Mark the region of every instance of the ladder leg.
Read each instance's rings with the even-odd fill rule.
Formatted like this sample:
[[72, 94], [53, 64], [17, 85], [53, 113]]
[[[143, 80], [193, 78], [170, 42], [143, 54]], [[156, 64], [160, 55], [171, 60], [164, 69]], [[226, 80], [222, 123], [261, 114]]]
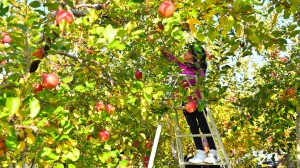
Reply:
[[158, 144], [159, 138], [160, 138], [161, 128], [162, 128], [161, 123], [159, 123], [156, 131], [154, 142], [152, 148], [150, 157], [149, 161], [148, 166], [147, 168], [152, 168], [154, 163], [154, 159], [155, 157]]
[[[217, 149], [217, 145], [219, 145], [221, 149], [222, 153], [222, 157], [226, 160], [225, 161], [229, 168], [231, 168], [230, 162], [228, 157], [227, 155], [221, 139], [218, 131], [215, 124], [212, 114], [211, 114], [209, 109], [206, 107], [205, 106], [206, 114], [204, 115], [206, 118], [207, 123], [209, 121], [207, 120], [209, 117], [210, 123], [211, 121], [212, 129], [211, 127], [209, 123], [208, 123], [211, 133], [214, 133], [216, 135], [218, 143], [217, 141], [217, 144], [214, 136], [213, 139], [215, 143]], [[220, 157], [220, 154], [218, 150], [217, 151], [217, 152]], [[221, 166], [224, 167], [225, 167], [225, 165]]]
[[175, 115], [174, 121], [175, 119], [175, 133], [176, 141], [177, 145], [178, 153], [179, 164], [180, 168], [185, 168], [185, 165], [180, 164], [183, 162], [184, 162], [183, 149], [182, 143], [182, 139], [181, 138], [176, 136], [176, 135], [180, 135], [181, 134], [178, 118], [178, 114], [177, 109]]

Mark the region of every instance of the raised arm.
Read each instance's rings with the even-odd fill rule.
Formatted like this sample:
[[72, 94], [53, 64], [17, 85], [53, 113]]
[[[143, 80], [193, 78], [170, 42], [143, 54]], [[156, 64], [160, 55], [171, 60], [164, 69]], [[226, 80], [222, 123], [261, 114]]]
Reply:
[[185, 66], [184, 64], [180, 62], [177, 58], [170, 53], [167, 52], [162, 49], [161, 51], [164, 56], [172, 61], [175, 61], [181, 69]]

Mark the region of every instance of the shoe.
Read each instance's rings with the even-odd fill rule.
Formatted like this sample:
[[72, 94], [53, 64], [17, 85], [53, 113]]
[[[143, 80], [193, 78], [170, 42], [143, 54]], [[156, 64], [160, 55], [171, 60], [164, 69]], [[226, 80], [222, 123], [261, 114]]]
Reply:
[[197, 150], [197, 152], [195, 156], [193, 158], [189, 159], [189, 162], [192, 163], [200, 163], [204, 162], [205, 158], [206, 160], [206, 155], [204, 151], [202, 150]]
[[205, 160], [204, 162], [214, 164], [218, 162], [220, 162], [220, 160], [217, 155], [217, 151], [213, 149], [211, 149], [208, 154], [207, 156], [208, 156]]

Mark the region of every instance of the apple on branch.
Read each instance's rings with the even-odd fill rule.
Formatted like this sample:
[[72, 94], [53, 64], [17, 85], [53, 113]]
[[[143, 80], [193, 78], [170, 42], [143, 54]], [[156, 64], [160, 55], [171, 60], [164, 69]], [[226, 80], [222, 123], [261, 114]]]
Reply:
[[159, 24], [156, 30], [159, 32], [162, 32], [164, 29], [164, 25], [163, 24]]
[[105, 110], [105, 106], [106, 107], [104, 103], [105, 102], [97, 102], [95, 106], [95, 108], [97, 112]]
[[71, 24], [74, 18], [73, 19], [73, 14], [70, 12], [63, 10], [59, 10], [56, 15], [56, 23], [59, 24], [64, 20], [69, 24]]
[[286, 96], [291, 97], [295, 97], [295, 95], [297, 91], [296, 89], [292, 88], [288, 88], [286, 91]]
[[142, 76], [142, 72], [140, 71], [136, 71], [135, 74], [135, 78], [139, 80], [141, 80]]
[[31, 55], [34, 56], [37, 58], [43, 58], [43, 52], [42, 48], [39, 48]]
[[1, 41], [2, 44], [6, 43], [10, 43], [12, 40], [12, 39], [9, 35], [8, 33], [4, 33], [2, 34], [3, 38]]
[[158, 9], [158, 12], [161, 17], [166, 18], [171, 17], [175, 11], [175, 7], [173, 3], [169, 1], [164, 1], [166, 2], [161, 3]]
[[113, 105], [109, 104], [107, 104], [106, 107], [106, 112], [111, 115], [114, 113], [115, 109], [115, 107]]
[[38, 93], [42, 91], [43, 90], [43, 86], [40, 84], [34, 83], [33, 85], [34, 89], [34, 93]]
[[55, 74], [44, 74], [43, 76], [42, 85], [44, 88], [51, 89], [55, 88], [58, 84], [59, 83], [59, 79], [57, 75]]
[[106, 140], [107, 142], [110, 136], [109, 132], [106, 130], [101, 130], [98, 134], [99, 137], [101, 141], [105, 142]]
[[4, 65], [8, 62], [5, 60], [0, 63], [2, 65]]
[[139, 142], [138, 141], [134, 141], [133, 143], [133, 147], [137, 148], [139, 144]]

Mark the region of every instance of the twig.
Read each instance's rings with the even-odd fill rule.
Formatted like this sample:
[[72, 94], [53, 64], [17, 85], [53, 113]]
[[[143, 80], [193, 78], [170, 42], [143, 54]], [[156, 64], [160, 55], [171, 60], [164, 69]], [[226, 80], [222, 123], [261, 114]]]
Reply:
[[108, 10], [107, 9], [107, 8], [105, 4], [78, 4], [80, 5], [76, 5], [75, 8], [83, 8], [84, 7], [89, 8], [93, 8], [97, 10], [104, 9]]
[[92, 62], [96, 64], [100, 65], [100, 67], [104, 70], [102, 71], [108, 74], [106, 75], [108, 75], [110, 79], [109, 79], [111, 87], [112, 89], [114, 85], [114, 84], [111, 73], [108, 71], [107, 70], [101, 63], [94, 60], [83, 60], [79, 58], [74, 56], [67, 53], [62, 52], [58, 52], [58, 54], [71, 58], [79, 62], [84, 64], [87, 68], [93, 72], [94, 72], [95, 76], [96, 75], [98, 74], [92, 70], [87, 64], [84, 63], [88, 61], [91, 62]]
[[85, 11], [81, 11], [74, 9], [71, 10], [71, 11], [75, 17], [82, 17], [87, 16], [85, 15], [89, 12]]
[[24, 128], [31, 129], [35, 132], [37, 132], [39, 128], [38, 128], [34, 126], [29, 126], [19, 125], [15, 125], [16, 128]]

